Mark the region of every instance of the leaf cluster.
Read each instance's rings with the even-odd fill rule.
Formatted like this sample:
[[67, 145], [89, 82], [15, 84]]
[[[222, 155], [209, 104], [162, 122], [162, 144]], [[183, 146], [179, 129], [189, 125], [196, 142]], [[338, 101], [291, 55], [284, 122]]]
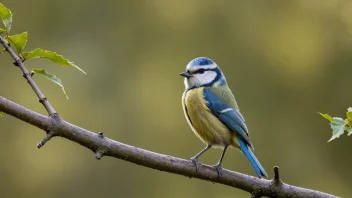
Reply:
[[[0, 16], [2, 21], [4, 25], [4, 29], [0, 28], [0, 36], [6, 35], [4, 37], [7, 41], [15, 46], [18, 55], [22, 60], [22, 62], [35, 58], [41, 58], [50, 60], [59, 65], [63, 67], [71, 67], [76, 69], [80, 71], [85, 74], [87, 74], [84, 71], [72, 62], [60, 55], [55, 52], [39, 48], [27, 52], [23, 51], [25, 49], [28, 39], [28, 32], [24, 32], [20, 34], [10, 35], [10, 31], [12, 26], [13, 16], [11, 10], [7, 8], [2, 4], [0, 2]], [[60, 79], [55, 76], [55, 75], [48, 72], [42, 68], [34, 68], [31, 72], [33, 76], [33, 74], [37, 74], [44, 77], [48, 79], [60, 87], [65, 95], [67, 99], [69, 99], [64, 89], [64, 87]], [[6, 51], [6, 49], [0, 50], [0, 54]], [[2, 115], [0, 113], [0, 118]]]
[[345, 130], [346, 131], [348, 136], [350, 136], [352, 133], [352, 107], [348, 108], [346, 115], [347, 118], [345, 119], [338, 117], [333, 117], [327, 114], [325, 114], [319, 113], [319, 114], [330, 122], [330, 126], [333, 131], [332, 132], [332, 137], [327, 141], [329, 142], [339, 137], [344, 134]]

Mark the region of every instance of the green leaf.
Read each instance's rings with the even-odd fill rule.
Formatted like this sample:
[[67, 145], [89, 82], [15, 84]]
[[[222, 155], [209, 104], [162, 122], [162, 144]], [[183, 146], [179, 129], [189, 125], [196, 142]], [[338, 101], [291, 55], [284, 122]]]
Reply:
[[352, 128], [351, 128], [347, 130], [348, 134], [347, 133], [348, 136], [352, 135]]
[[33, 51], [29, 52], [23, 52], [22, 54], [25, 59], [34, 58], [45, 58], [49, 59], [58, 64], [65, 67], [65, 66], [72, 67], [77, 69], [85, 74], [86, 74], [83, 70], [73, 63], [66, 59], [61, 55], [59, 55], [55, 52], [50, 51], [38, 48]]
[[0, 118], [4, 117], [3, 116], [3, 112], [0, 112]]
[[11, 11], [2, 4], [0, 2], [0, 16], [4, 24], [5, 28], [9, 34], [12, 24], [12, 15]]
[[349, 106], [347, 113], [346, 113], [348, 121], [352, 122], [352, 108], [350, 107]]
[[327, 142], [329, 142], [337, 138], [344, 133], [344, 130], [346, 123], [343, 119], [338, 117], [334, 117], [331, 122], [330, 125], [333, 130], [333, 134], [329, 141]]
[[0, 50], [0, 54], [1, 54], [6, 51], [5, 47], [4, 49]]
[[0, 34], [4, 32], [6, 32], [6, 30], [1, 28], [0, 29]]
[[333, 118], [329, 115], [327, 114], [323, 114], [319, 112], [318, 112], [320, 115], [331, 122], [332, 122]]
[[61, 80], [54, 75], [46, 72], [44, 69], [34, 69], [33, 68], [32, 73], [41, 75], [55, 83], [56, 85], [60, 86], [65, 95], [67, 99], [69, 99], [64, 89], [64, 86], [62, 85]]
[[28, 36], [28, 33], [26, 32], [21, 33], [23, 34], [19, 34], [6, 37], [14, 44], [16, 48], [18, 53], [20, 54], [26, 45]]

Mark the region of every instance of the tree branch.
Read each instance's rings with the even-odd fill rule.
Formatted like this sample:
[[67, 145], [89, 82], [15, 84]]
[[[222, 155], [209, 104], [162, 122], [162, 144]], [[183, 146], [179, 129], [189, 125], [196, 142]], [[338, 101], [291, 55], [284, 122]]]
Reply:
[[336, 196], [317, 191], [293, 186], [283, 183], [279, 177], [278, 167], [275, 168], [275, 178], [272, 180], [261, 179], [243, 174], [224, 169], [220, 178], [218, 180], [217, 171], [212, 166], [202, 165], [197, 172], [193, 164], [190, 160], [186, 160], [167, 155], [160, 154], [118, 142], [106, 137], [101, 133], [95, 133], [79, 127], [60, 119], [53, 119], [30, 110], [0, 96], [0, 111], [10, 115], [37, 127], [46, 131], [53, 131], [56, 136], [62, 137], [77, 143], [93, 151], [97, 159], [107, 156], [114, 157], [140, 165], [158, 170], [200, 179], [234, 187], [251, 193], [253, 197], [259, 197], [263, 196], [274, 197], [300, 197], [304, 198], [311, 197], [336, 198]]

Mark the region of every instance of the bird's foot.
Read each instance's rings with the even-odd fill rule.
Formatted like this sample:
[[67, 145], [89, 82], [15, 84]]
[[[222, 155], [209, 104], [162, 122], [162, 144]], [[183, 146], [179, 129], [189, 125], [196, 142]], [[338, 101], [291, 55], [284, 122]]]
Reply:
[[217, 164], [213, 166], [216, 170], [218, 174], [218, 180], [220, 180], [220, 176], [222, 175], [222, 170], [223, 170], [221, 166], [221, 164]]
[[192, 161], [196, 168], [196, 174], [198, 172], [200, 165], [200, 163], [199, 163], [197, 158], [196, 157], [192, 157], [190, 160]]

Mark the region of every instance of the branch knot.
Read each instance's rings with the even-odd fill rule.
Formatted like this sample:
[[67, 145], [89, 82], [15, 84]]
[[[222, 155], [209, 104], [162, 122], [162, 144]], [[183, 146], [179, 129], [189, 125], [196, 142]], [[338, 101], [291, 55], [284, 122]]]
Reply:
[[51, 115], [50, 114], [49, 119], [50, 127], [46, 130], [47, 134], [46, 135], [43, 139], [43, 140], [38, 143], [37, 146], [39, 149], [44, 146], [46, 142], [50, 140], [52, 137], [57, 136], [58, 129], [57, 129], [59, 124], [61, 120], [61, 119], [57, 113], [55, 113]]
[[279, 168], [278, 166], [274, 166], [274, 177], [272, 181], [272, 183], [275, 187], [276, 186], [282, 185], [282, 180], [280, 178], [279, 172]]
[[106, 147], [100, 147], [96, 150], [95, 155], [96, 159], [100, 160], [103, 156], [107, 154], [108, 150]]
[[279, 172], [279, 168], [278, 166], [274, 166], [274, 178], [271, 180], [270, 185], [271, 196], [270, 197], [274, 198], [278, 197], [276, 192], [281, 190], [277, 190], [280, 189], [283, 185], [283, 183], [281, 179], [280, 178]]
[[39, 102], [43, 104], [46, 100], [47, 102], [47, 98], [45, 97], [42, 98], [41, 99], [40, 97]]

